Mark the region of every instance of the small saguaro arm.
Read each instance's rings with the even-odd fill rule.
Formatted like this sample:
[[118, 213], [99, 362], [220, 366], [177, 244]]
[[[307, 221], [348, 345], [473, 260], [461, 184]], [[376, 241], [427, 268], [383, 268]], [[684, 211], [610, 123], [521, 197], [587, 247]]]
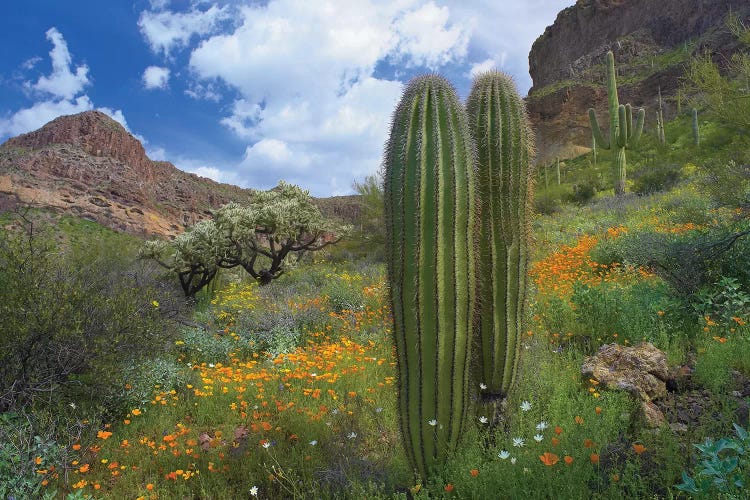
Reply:
[[614, 164], [614, 192], [619, 197], [625, 193], [626, 167], [626, 149], [635, 147], [638, 143], [642, 134], [645, 117], [645, 109], [638, 110], [635, 127], [633, 123], [632, 108], [630, 104], [623, 105], [619, 104], [613, 53], [610, 50], [607, 54], [607, 86], [610, 120], [609, 140], [605, 139], [598, 122], [594, 108], [589, 108], [589, 116], [592, 130], [596, 143], [604, 149], [612, 149], [616, 156]]

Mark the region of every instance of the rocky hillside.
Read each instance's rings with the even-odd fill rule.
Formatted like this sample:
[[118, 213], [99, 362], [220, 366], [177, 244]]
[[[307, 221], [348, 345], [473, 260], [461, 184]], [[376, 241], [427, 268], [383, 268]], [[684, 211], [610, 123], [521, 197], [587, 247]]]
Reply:
[[[0, 210], [8, 210], [19, 204], [46, 207], [95, 221], [116, 230], [145, 235], [174, 235], [209, 215], [211, 210], [231, 201], [248, 201], [252, 191], [183, 172], [170, 163], [150, 160], [140, 142], [110, 117], [98, 111], [90, 111], [75, 115], [59, 117], [38, 130], [9, 140], [0, 147]], [[323, 213], [351, 219], [356, 216], [359, 207], [354, 196], [320, 200]]]
[[608, 50], [614, 51], [618, 70], [621, 102], [647, 108], [647, 129], [655, 127], [655, 103], [660, 87], [666, 99], [665, 116], [672, 119], [677, 110], [675, 98], [686, 64], [693, 55], [710, 52], [719, 63], [740, 48], [725, 26], [725, 20], [730, 10], [743, 18], [750, 16], [750, 2], [733, 0], [578, 0], [576, 4], [560, 12], [556, 20], [535, 42], [528, 58], [533, 85], [526, 103], [537, 134], [540, 161], [550, 161], [557, 156], [571, 158], [590, 149], [591, 139], [587, 110], [593, 104], [597, 111], [606, 111], [606, 92], [604, 88], [604, 56]]

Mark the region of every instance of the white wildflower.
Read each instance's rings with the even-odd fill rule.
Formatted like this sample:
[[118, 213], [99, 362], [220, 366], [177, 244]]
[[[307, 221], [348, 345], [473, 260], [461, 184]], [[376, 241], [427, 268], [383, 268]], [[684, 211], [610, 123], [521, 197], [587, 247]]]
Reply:
[[529, 411], [532, 407], [531, 403], [530, 402], [525, 400], [525, 401], [522, 402], [520, 406], [520, 409], [525, 412]]
[[504, 460], [508, 458], [510, 455], [510, 453], [508, 451], [504, 450], [502, 450], [498, 455], [499, 458]]
[[514, 448], [515, 447], [523, 447], [525, 444], [525, 440], [522, 438], [518, 437], [512, 439]]

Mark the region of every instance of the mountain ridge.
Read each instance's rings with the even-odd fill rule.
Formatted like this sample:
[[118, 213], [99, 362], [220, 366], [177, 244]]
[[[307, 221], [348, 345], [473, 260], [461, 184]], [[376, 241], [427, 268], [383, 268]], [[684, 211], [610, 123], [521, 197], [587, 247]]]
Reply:
[[[9, 139], [0, 146], [0, 210], [8, 210], [20, 205], [46, 207], [94, 221], [116, 230], [144, 236], [157, 235], [171, 237], [210, 215], [212, 210], [231, 201], [243, 203], [251, 199], [253, 191], [181, 171], [169, 162], [150, 160], [142, 144], [120, 124], [100, 111], [88, 111], [78, 114], [58, 117], [37, 130]], [[358, 204], [350, 196], [316, 200], [326, 216], [353, 218], [358, 212]]]

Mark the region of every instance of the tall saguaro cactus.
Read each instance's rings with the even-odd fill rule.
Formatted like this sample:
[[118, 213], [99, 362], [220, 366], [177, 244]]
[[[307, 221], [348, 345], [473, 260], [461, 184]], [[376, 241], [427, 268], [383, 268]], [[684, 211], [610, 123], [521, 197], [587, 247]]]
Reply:
[[411, 465], [424, 476], [455, 447], [461, 433], [466, 414], [475, 285], [475, 184], [474, 145], [469, 133], [465, 112], [449, 82], [436, 74], [416, 78], [410, 82], [393, 116], [390, 136], [384, 155], [384, 195], [387, 241], [388, 272], [397, 358], [400, 425], [405, 448]]
[[607, 56], [607, 85], [610, 121], [609, 140], [606, 140], [602, 133], [593, 108], [589, 109], [589, 116], [592, 129], [596, 142], [604, 149], [612, 149], [616, 156], [614, 164], [614, 192], [618, 196], [625, 194], [626, 164], [626, 149], [634, 147], [638, 144], [642, 133], [645, 116], [645, 109], [638, 110], [635, 128], [633, 124], [632, 108], [630, 104], [620, 105], [617, 91], [616, 76], [613, 51], [608, 51]]
[[[524, 330], [525, 298], [527, 279], [528, 246], [532, 176], [531, 163], [534, 156], [534, 140], [523, 102], [509, 76], [492, 70], [476, 77], [467, 102], [470, 129], [477, 145], [477, 169], [478, 202], [480, 209], [478, 295], [477, 299], [480, 355], [479, 382], [487, 386], [480, 401], [492, 405], [506, 395], [516, 374], [520, 340]], [[483, 408], [478, 409], [481, 414], [493, 413], [494, 409]]]

